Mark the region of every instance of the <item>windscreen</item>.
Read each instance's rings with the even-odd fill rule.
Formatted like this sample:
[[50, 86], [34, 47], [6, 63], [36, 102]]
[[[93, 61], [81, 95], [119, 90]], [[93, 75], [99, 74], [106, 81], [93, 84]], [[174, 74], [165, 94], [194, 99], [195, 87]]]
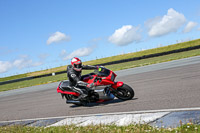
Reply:
[[102, 76], [105, 77], [109, 76], [110, 72], [111, 71], [105, 68], [99, 67], [101, 68], [97, 69], [99, 70], [94, 72], [98, 74], [98, 76]]

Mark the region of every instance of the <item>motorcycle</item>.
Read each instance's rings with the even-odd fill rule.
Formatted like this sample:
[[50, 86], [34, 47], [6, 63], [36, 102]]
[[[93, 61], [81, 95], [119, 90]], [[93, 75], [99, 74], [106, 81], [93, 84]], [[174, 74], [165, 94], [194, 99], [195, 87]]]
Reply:
[[[81, 99], [77, 100], [80, 94], [81, 93], [76, 92], [70, 85], [69, 87], [69, 81], [67, 80], [61, 81], [58, 87], [57, 88], [57, 93], [61, 93], [62, 98], [66, 97], [66, 103], [69, 104], [73, 104], [81, 106], [82, 105], [84, 106], [88, 104], [89, 103], [98, 103], [107, 101], [112, 100], [116, 97], [119, 99], [124, 100], [131, 100], [134, 96], [134, 91], [131, 87], [124, 83], [120, 81], [117, 81], [116, 83], [115, 79], [117, 75], [112, 71], [104, 67], [99, 67], [98, 70], [95, 70], [94, 73], [89, 73], [91, 74], [84, 75], [82, 80], [87, 83], [96, 83], [97, 86], [85, 93], [88, 93], [88, 95], [85, 99]], [[83, 89], [81, 90], [85, 91], [87, 90]]]

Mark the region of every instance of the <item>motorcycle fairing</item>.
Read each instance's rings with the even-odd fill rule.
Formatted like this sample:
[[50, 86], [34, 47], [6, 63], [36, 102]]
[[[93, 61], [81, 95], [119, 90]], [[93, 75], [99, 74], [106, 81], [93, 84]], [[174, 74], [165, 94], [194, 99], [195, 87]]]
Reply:
[[70, 94], [75, 96], [79, 96], [81, 94], [78, 93], [73, 91], [69, 85], [69, 81], [62, 81], [57, 88], [57, 93], [66, 94]]
[[113, 85], [111, 85], [112, 88], [117, 89], [119, 87], [123, 86], [124, 83], [120, 81], [116, 82], [115, 81]]
[[105, 76], [105, 75], [100, 76], [98, 75], [93, 75], [89, 77], [91, 78], [87, 78], [84, 80], [82, 81], [89, 83], [93, 83], [96, 77], [101, 77], [102, 80], [101, 81], [97, 80], [97, 82], [96, 80], [97, 86], [106, 85], [110, 85], [114, 84], [114, 82], [116, 75], [114, 72], [110, 72], [109, 74]]

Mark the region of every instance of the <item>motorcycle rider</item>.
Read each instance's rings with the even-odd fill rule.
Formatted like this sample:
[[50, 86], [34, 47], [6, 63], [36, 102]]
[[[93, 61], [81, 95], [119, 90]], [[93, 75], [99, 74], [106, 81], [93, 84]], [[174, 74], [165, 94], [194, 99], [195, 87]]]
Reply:
[[[96, 83], [93, 83], [89, 84], [85, 82], [82, 81], [84, 77], [87, 77], [85, 76], [81, 76], [82, 69], [88, 70], [97, 69], [98, 69], [98, 66], [84, 65], [82, 65], [82, 61], [79, 58], [75, 57], [71, 60], [71, 65], [68, 65], [67, 70], [67, 75], [69, 80], [69, 84], [73, 89], [75, 91], [79, 93], [80, 93], [80, 95], [77, 100], [83, 99], [87, 97], [88, 95], [88, 91], [95, 86], [96, 86]], [[86, 91], [86, 92], [82, 90], [83, 89], [87, 90]]]

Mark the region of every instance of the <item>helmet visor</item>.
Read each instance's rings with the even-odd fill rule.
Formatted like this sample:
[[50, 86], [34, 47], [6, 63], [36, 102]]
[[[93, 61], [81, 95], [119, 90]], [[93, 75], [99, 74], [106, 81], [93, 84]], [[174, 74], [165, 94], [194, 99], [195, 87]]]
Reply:
[[82, 63], [78, 64], [75, 64], [74, 62], [74, 68], [80, 69], [81, 67], [82, 69]]

